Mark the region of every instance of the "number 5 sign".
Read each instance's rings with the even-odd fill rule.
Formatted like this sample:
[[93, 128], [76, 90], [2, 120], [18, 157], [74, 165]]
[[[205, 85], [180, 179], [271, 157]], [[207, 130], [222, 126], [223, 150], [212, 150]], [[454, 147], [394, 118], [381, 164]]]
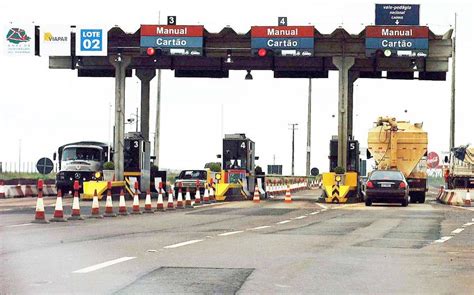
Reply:
[[81, 27], [76, 28], [76, 56], [107, 56], [107, 30], [101, 28]]

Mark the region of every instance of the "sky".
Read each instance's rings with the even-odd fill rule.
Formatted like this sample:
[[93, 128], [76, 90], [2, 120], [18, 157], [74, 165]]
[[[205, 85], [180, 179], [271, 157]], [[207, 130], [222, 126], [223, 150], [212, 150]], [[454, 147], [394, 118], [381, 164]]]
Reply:
[[[168, 15], [176, 15], [178, 24], [201, 24], [210, 32], [218, 32], [227, 25], [240, 33], [247, 33], [252, 25], [276, 25], [278, 16], [287, 16], [289, 25], [314, 25], [322, 34], [328, 34], [338, 27], [344, 27], [349, 33], [356, 34], [375, 21], [375, 3], [397, 3], [420, 4], [420, 25], [428, 25], [435, 34], [443, 34], [454, 26], [454, 16], [457, 12], [456, 117], [456, 145], [474, 143], [472, 128], [472, 113], [473, 107], [469, 69], [473, 64], [470, 54], [473, 50], [473, 5], [468, 1], [336, 1], [299, 1], [283, 5], [278, 2], [260, 1], [217, 2], [213, 1], [122, 1], [106, 2], [86, 0], [67, 5], [64, 1], [23, 1], [20, 10], [15, 2], [1, 1], [0, 6], [0, 18], [2, 22], [46, 24], [119, 26], [128, 32], [136, 32], [141, 24], [157, 24], [159, 14], [163, 23]], [[298, 129], [295, 133], [295, 174], [304, 176], [306, 159], [306, 138], [308, 79], [274, 79], [271, 71], [252, 71], [253, 80], [244, 80], [246, 71], [231, 71], [229, 79], [175, 78], [173, 71], [165, 70], [162, 77], [161, 138], [160, 167], [175, 169], [203, 168], [206, 162], [219, 161], [215, 155], [222, 153], [222, 135], [230, 133], [244, 133], [256, 143], [257, 164], [265, 169], [268, 164], [282, 164], [284, 174], [291, 173], [291, 133], [288, 123], [298, 123]], [[0, 162], [17, 162], [21, 155], [21, 161], [35, 162], [42, 157], [51, 157], [59, 146], [71, 142], [84, 140], [109, 141], [109, 111], [114, 103], [114, 78], [79, 78], [76, 71], [48, 69], [48, 57], [8, 57], [0, 54], [2, 77], [0, 84]], [[446, 152], [449, 144], [451, 76], [449, 72], [447, 81], [404, 81], [380, 79], [359, 79], [354, 84], [354, 135], [363, 148], [367, 146], [367, 133], [378, 116], [390, 116], [413, 122], [422, 122], [429, 136], [429, 151]], [[312, 133], [311, 166], [323, 171], [328, 171], [329, 141], [337, 132], [338, 72], [330, 72], [328, 79], [312, 79]], [[139, 79], [133, 77], [126, 80], [126, 118], [131, 118], [139, 105]], [[151, 82], [151, 130], [155, 124], [156, 78]], [[126, 125], [126, 131], [135, 131], [135, 125]]]

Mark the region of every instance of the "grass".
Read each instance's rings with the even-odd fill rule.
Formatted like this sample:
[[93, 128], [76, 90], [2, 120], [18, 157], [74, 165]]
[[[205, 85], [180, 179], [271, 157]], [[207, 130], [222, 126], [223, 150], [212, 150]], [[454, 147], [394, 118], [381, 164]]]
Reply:
[[0, 179], [6, 180], [15, 179], [55, 179], [55, 173], [53, 173], [45, 175], [37, 173], [33, 173], [13, 172], [7, 172], [3, 173], [0, 173]]

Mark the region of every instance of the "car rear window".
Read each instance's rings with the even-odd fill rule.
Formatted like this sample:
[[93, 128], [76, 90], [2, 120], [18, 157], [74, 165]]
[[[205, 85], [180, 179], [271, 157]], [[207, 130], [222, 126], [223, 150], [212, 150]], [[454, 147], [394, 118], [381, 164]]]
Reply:
[[373, 180], [394, 180], [401, 181], [403, 180], [403, 176], [401, 172], [395, 171], [375, 171], [371, 174], [370, 179]]
[[185, 170], [187, 171], [182, 171], [179, 176], [179, 179], [205, 179], [207, 178], [207, 174], [206, 171], [194, 170]]

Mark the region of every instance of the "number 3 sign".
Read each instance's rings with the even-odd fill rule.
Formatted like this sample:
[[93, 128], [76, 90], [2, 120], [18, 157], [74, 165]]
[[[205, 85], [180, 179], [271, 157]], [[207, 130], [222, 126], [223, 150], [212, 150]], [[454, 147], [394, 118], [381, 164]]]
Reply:
[[100, 28], [92, 28], [89, 27], [85, 28], [76, 28], [76, 56], [107, 56], [107, 30]]

